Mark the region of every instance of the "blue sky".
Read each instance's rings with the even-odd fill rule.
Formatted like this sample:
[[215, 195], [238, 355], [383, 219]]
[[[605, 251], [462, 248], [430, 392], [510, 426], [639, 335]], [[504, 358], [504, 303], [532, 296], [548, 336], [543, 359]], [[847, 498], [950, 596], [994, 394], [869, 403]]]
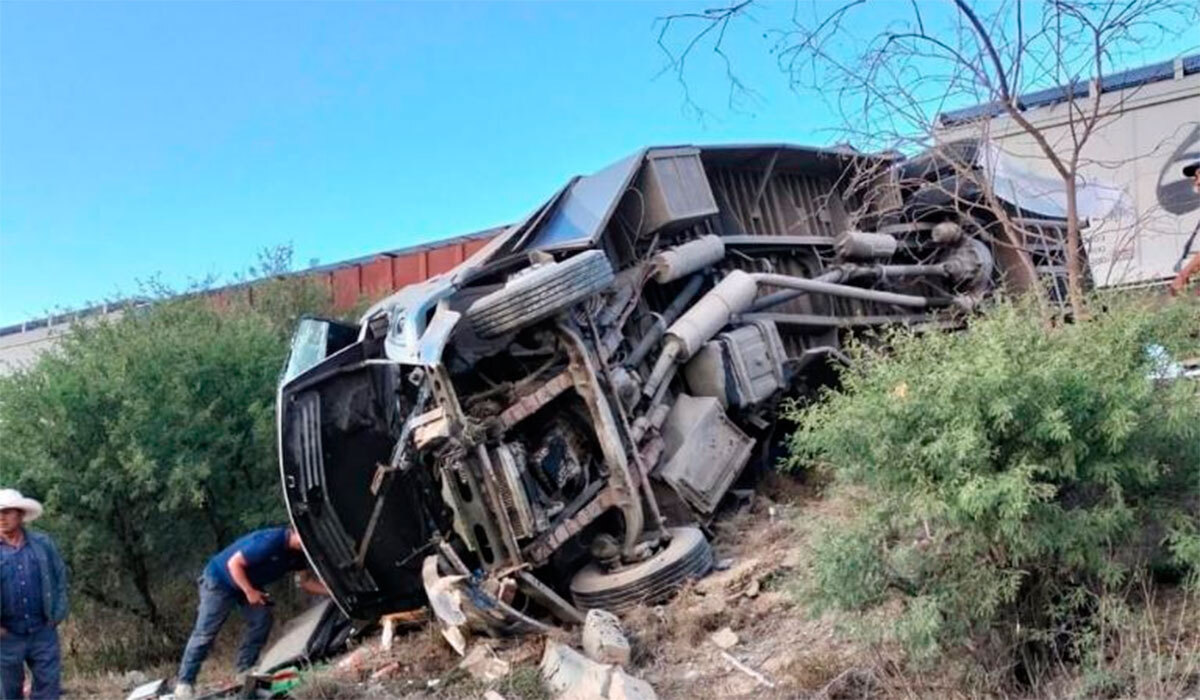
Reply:
[[702, 122], [682, 109], [683, 94], [671, 75], [657, 77], [665, 59], [656, 44], [656, 16], [707, 5], [649, 2], [555, 4], [138, 2], [30, 3], [0, 1], [0, 325], [137, 291], [136, 280], [159, 274], [172, 285], [214, 274], [226, 278], [250, 265], [263, 247], [291, 243], [300, 267], [315, 259], [325, 263], [477, 230], [518, 218], [574, 174], [592, 171], [644, 144], [765, 141], [829, 142], [833, 118], [815, 96], [791, 93], [769, 59], [768, 19], [738, 25], [727, 39], [740, 73], [762, 96], [744, 112], [725, 109], [726, 84], [721, 67], [707, 51], [698, 57], [688, 85], [714, 116]]

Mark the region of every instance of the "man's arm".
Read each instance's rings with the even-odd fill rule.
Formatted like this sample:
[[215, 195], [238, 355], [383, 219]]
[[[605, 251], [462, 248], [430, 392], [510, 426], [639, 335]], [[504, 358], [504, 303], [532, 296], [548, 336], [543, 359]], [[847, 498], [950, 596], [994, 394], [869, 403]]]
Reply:
[[297, 574], [296, 582], [301, 589], [310, 594], [328, 596], [329, 592], [326, 586], [309, 570], [304, 570]]
[[227, 568], [232, 580], [242, 591], [251, 605], [262, 605], [266, 603], [266, 598], [264, 593], [256, 589], [250, 581], [245, 570], [247, 563], [243, 552], [237, 551], [228, 561]]

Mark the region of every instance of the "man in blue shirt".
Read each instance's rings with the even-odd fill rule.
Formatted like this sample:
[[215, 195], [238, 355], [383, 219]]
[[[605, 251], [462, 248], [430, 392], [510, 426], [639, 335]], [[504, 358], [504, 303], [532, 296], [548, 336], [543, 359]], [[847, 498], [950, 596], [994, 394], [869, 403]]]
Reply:
[[298, 534], [292, 528], [279, 527], [259, 530], [243, 536], [210, 559], [199, 581], [199, 604], [196, 624], [185, 649], [174, 694], [178, 700], [193, 697], [195, 680], [216, 636], [235, 604], [248, 624], [235, 660], [239, 674], [250, 669], [256, 662], [272, 626], [271, 603], [263, 588], [293, 571], [301, 571], [300, 586], [309, 593], [327, 595], [327, 590], [308, 570]]
[[60, 694], [61, 669], [59, 643], [56, 628], [67, 616], [67, 570], [51, 538], [43, 533], [26, 529], [24, 525], [40, 516], [43, 510], [41, 504], [13, 489], [0, 489], [0, 698], [22, 698], [25, 668], [28, 664], [32, 677], [32, 700], [59, 698]]

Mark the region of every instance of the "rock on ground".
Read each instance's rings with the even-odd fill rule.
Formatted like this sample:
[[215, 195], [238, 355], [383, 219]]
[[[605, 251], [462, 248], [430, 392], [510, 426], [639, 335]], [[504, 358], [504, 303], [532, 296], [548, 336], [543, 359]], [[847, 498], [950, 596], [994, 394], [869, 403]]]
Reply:
[[630, 661], [631, 651], [629, 642], [622, 630], [620, 620], [612, 613], [599, 609], [592, 609], [587, 612], [582, 633], [582, 644], [584, 652], [592, 659], [600, 663], [622, 665], [627, 665]]
[[547, 642], [541, 665], [541, 671], [548, 687], [559, 700], [658, 700], [650, 683], [629, 675], [617, 666], [596, 662], [572, 648], [550, 638]]

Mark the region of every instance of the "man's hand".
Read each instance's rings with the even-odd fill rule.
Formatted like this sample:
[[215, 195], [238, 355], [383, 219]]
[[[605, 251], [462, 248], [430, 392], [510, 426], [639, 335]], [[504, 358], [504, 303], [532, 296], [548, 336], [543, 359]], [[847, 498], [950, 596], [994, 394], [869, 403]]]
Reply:
[[299, 587], [306, 592], [312, 595], [317, 595], [328, 596], [329, 592], [326, 586], [308, 569], [297, 574], [296, 582]]
[[243, 553], [239, 551], [228, 560], [227, 568], [233, 581], [243, 593], [251, 605], [257, 606], [271, 604], [266, 594], [254, 587], [246, 572], [246, 561]]
[[1, 627], [0, 628], [0, 637], [2, 637], [6, 635], [7, 634], [7, 630], [5, 628]]

